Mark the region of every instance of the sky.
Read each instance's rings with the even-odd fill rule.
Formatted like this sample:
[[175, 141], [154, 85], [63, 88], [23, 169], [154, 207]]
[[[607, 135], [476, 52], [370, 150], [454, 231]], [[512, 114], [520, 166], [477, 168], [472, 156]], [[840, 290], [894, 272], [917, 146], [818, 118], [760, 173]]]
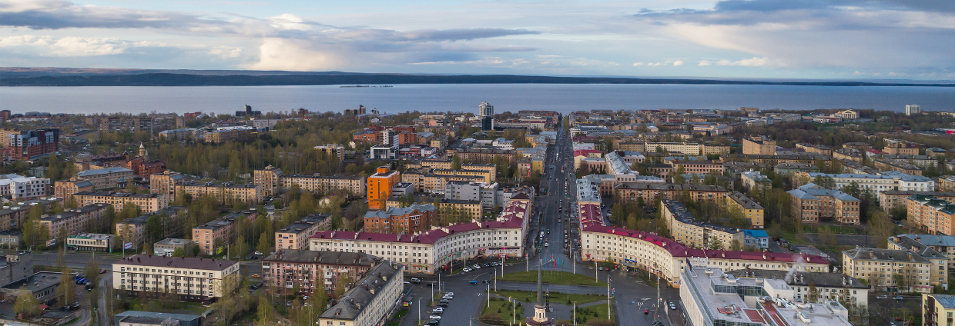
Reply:
[[955, 80], [955, 0], [694, 0], [568, 1], [365, 0], [361, 1], [297, 0], [275, 1], [229, 0], [0, 0], [0, 67], [36, 67], [338, 71], [377, 73], [512, 74], [575, 76], [635, 76], [746, 78]]

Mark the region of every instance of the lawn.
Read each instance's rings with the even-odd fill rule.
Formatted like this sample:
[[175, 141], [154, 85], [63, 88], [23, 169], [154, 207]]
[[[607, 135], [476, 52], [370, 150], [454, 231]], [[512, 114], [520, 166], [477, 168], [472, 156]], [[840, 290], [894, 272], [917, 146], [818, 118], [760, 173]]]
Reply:
[[[571, 294], [556, 292], [550, 292], [550, 303], [571, 304], [576, 301], [578, 305], [607, 299], [606, 297], [601, 295], [583, 294]], [[515, 298], [520, 301], [533, 304], [536, 303], [536, 292], [530, 291], [506, 290], [500, 290], [498, 291], [492, 291], [492, 294], [496, 294], [502, 297], [510, 297]]]
[[[542, 282], [550, 284], [571, 285], [577, 285], [594, 286], [607, 287], [606, 283], [602, 281], [596, 281], [591, 277], [585, 275], [559, 271], [542, 271]], [[528, 272], [517, 272], [506, 274], [498, 278], [499, 281], [526, 282], [529, 283], [537, 283], [537, 271], [530, 271]]]
[[603, 325], [601, 324], [614, 325], [613, 320], [607, 317], [608, 308], [608, 304], [601, 304], [577, 309], [576, 314], [577, 324], [596, 324]]
[[518, 303], [516, 309], [512, 309], [511, 304], [505, 299], [491, 298], [489, 307], [485, 302], [482, 308], [480, 319], [483, 323], [495, 325], [509, 325], [513, 317], [520, 321], [524, 308], [522, 304]]

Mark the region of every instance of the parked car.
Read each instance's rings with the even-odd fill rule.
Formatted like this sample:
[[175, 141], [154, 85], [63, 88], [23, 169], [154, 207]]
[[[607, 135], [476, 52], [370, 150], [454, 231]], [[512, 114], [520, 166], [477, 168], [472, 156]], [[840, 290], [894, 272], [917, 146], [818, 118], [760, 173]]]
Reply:
[[478, 283], [478, 281], [474, 280], [469, 281], [469, 283], [473, 285], [479, 284]]
[[411, 278], [411, 283], [418, 284], [422, 283], [421, 282], [421, 280], [417, 278]]
[[876, 299], [887, 299], [888, 297], [888, 295], [880, 295], [876, 296]]
[[677, 308], [677, 307], [674, 302], [671, 301], [669, 304], [670, 309], [672, 310], [676, 310]]
[[454, 292], [448, 292], [444, 295], [447, 297], [452, 297], [454, 296]]
[[894, 299], [899, 301], [904, 300], [904, 297], [900, 296], [896, 296], [895, 298], [894, 296]]

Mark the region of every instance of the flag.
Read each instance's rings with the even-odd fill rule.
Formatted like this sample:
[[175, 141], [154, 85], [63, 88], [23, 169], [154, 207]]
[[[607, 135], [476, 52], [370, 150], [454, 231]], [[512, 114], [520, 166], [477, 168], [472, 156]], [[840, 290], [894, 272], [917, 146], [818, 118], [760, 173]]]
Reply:
[[132, 249], [133, 245], [132, 242], [127, 242], [129, 243], [125, 243], [123, 248], [126, 249]]
[[689, 259], [690, 258], [686, 258], [686, 261], [690, 272], [693, 273], [692, 265]]

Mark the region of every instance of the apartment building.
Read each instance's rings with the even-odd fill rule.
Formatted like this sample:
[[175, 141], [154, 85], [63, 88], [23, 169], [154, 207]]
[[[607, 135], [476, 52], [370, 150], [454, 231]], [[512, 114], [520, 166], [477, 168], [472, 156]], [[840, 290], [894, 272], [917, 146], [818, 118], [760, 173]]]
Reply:
[[445, 186], [450, 182], [471, 182], [478, 183], [486, 179], [481, 175], [439, 175], [432, 173], [431, 169], [427, 168], [421, 168], [419, 169], [407, 169], [401, 175], [401, 182], [413, 183], [416, 192], [433, 193], [441, 194], [445, 192]]
[[292, 288], [298, 286], [301, 295], [312, 296], [316, 290], [324, 290], [328, 296], [332, 297], [338, 282], [343, 278], [349, 282], [353, 282], [365, 276], [368, 271], [375, 266], [379, 259], [364, 253], [327, 251], [312, 251], [305, 249], [276, 249], [276, 251], [262, 260], [262, 274], [263, 282], [279, 293], [291, 293]]
[[47, 196], [50, 191], [50, 178], [25, 177], [14, 174], [8, 174], [6, 175], [0, 175], [0, 197], [8, 198], [12, 200], [24, 200]]
[[787, 192], [792, 196], [792, 213], [796, 216], [800, 217], [804, 223], [817, 223], [823, 218], [832, 218], [835, 222], [847, 224], [860, 224], [859, 208], [860, 200], [841, 191], [824, 189], [812, 183], [803, 186]]
[[948, 261], [949, 269], [955, 269], [955, 236], [947, 235], [917, 234], [902, 234], [892, 236], [887, 239], [887, 249], [900, 250], [909, 250], [915, 252], [922, 252], [931, 249], [939, 253], [948, 257]]
[[405, 207], [390, 207], [386, 210], [374, 211], [368, 211], [364, 217], [364, 229], [366, 232], [387, 233], [394, 233], [399, 234], [403, 233], [412, 234], [430, 230], [432, 222], [436, 217], [437, 208], [430, 204], [412, 204], [411, 206]]
[[923, 168], [916, 165], [905, 162], [899, 161], [891, 161], [878, 158], [873, 160], [873, 166], [880, 171], [893, 171], [918, 176], [922, 175], [923, 171]]
[[797, 149], [801, 149], [807, 152], [819, 154], [829, 156], [833, 156], [833, 148], [830, 146], [818, 144], [801, 143], [797, 143], [796, 146]]
[[245, 141], [253, 138], [256, 130], [255, 128], [241, 126], [239, 127], [223, 127], [206, 133], [204, 140], [206, 143], [217, 144], [222, 144], [227, 142], [240, 141]]
[[699, 143], [675, 142], [645, 142], [642, 150], [637, 150], [639, 151], [649, 153], [665, 152], [670, 153], [676, 153], [690, 155], [701, 155], [704, 151], [704, 145]]
[[890, 190], [913, 191], [933, 191], [935, 188], [935, 182], [930, 178], [919, 175], [912, 175], [891, 171], [889, 172], [883, 172], [877, 175], [863, 174], [831, 174], [804, 172], [798, 174], [801, 176], [806, 176], [813, 180], [817, 177], [830, 177], [835, 181], [836, 189], [840, 189], [854, 183], [862, 189], [866, 189], [875, 193]]
[[253, 184], [236, 184], [229, 182], [222, 183], [209, 181], [210, 182], [201, 182], [188, 181], [176, 183], [176, 194], [186, 194], [190, 195], [194, 198], [199, 198], [205, 196], [213, 197], [221, 203], [243, 202], [254, 205], [261, 202], [263, 198], [263, 194], [261, 190], [261, 186]]
[[464, 148], [462, 149], [448, 149], [447, 152], [448, 156], [458, 156], [463, 160], [481, 163], [493, 163], [498, 158], [505, 160], [509, 163], [514, 163], [517, 157], [515, 151], [509, 150], [493, 149], [471, 148]]
[[583, 228], [581, 234], [581, 258], [586, 261], [602, 261], [620, 264], [628, 268], [636, 268], [650, 271], [672, 286], [681, 287], [681, 274], [686, 261], [713, 268], [746, 268], [787, 271], [791, 270], [821, 272], [828, 272], [828, 261], [821, 257], [778, 253], [693, 249], [676, 241], [653, 234], [605, 225], [594, 224]]
[[107, 168], [95, 169], [83, 171], [77, 173], [75, 179], [89, 181], [93, 186], [94, 190], [105, 190], [125, 187], [126, 183], [132, 180], [133, 176], [133, 171], [124, 167], [109, 167]]
[[65, 181], [58, 181], [54, 183], [54, 197], [61, 198], [66, 202], [67, 202], [71, 199], [73, 194], [80, 192], [94, 191], [94, 187], [91, 182], [84, 180], [69, 180]]
[[776, 155], [776, 142], [768, 139], [766, 136], [753, 136], [749, 137], [743, 138], [742, 143], [742, 154], [747, 155]]
[[317, 174], [313, 175], [288, 175], [279, 177], [279, 184], [282, 188], [291, 189], [294, 185], [298, 185], [302, 189], [317, 194], [344, 193], [351, 197], [356, 198], [366, 195], [366, 180], [360, 177], [344, 176], [339, 176], [335, 175], [329, 176], [324, 176]]
[[121, 209], [125, 204], [129, 203], [137, 205], [143, 212], [154, 212], [162, 209], [168, 207], [168, 196], [157, 194], [138, 194], [100, 191], [89, 191], [85, 192], [80, 192], [73, 195], [79, 205], [84, 206], [96, 204], [100, 203], [114, 206]]
[[653, 203], [657, 199], [662, 199], [676, 200], [680, 198], [680, 194], [685, 191], [690, 195], [691, 200], [696, 201], [709, 201], [719, 203], [723, 201], [728, 193], [727, 189], [717, 186], [706, 185], [676, 184], [646, 183], [639, 182], [620, 182], [614, 188], [614, 195], [621, 200], [630, 201], [637, 201], [639, 197], [644, 199], [644, 203]]
[[294, 222], [279, 230], [275, 231], [275, 246], [276, 250], [281, 249], [285, 249], [304, 250], [308, 249], [308, 239], [318, 231], [327, 230], [331, 227], [331, 215], [326, 213], [312, 213], [295, 222]]
[[22, 207], [11, 207], [9, 208], [4, 208], [0, 209], [0, 232], [4, 232], [14, 230], [19, 230], [29, 210]]
[[[869, 287], [858, 279], [841, 273], [807, 272], [796, 272], [787, 277], [788, 271], [775, 271], [752, 269], [742, 269], [725, 272], [727, 274], [738, 278], [761, 279], [769, 279], [782, 280], [793, 289], [793, 295], [797, 302], [810, 303], [824, 303], [828, 301], [840, 301], [846, 297], [849, 303], [861, 307], [868, 307], [868, 301]], [[810, 290], [811, 286], [816, 289], [815, 300], [811, 300], [812, 294]]]
[[54, 239], [58, 237], [62, 231], [67, 236], [94, 231], [93, 226], [105, 226], [108, 222], [104, 221], [107, 204], [98, 203], [94, 203], [74, 209], [66, 210], [60, 213], [41, 217], [37, 223], [45, 226], [49, 232], [49, 239]]
[[906, 141], [900, 140], [895, 140], [885, 139], [886, 143], [882, 151], [891, 155], [918, 155], [920, 148], [919, 144], [911, 143]]
[[13, 160], [35, 160], [41, 157], [57, 152], [59, 149], [59, 139], [60, 129], [51, 128], [49, 129], [44, 129], [21, 131], [8, 131], [4, 133], [8, 138], [3, 139], [3, 144], [9, 154], [9, 158]]
[[735, 191], [730, 193], [726, 197], [725, 204], [741, 211], [744, 218], [749, 220], [752, 228], [757, 229], [763, 229], [765, 225], [764, 220], [764, 208], [756, 202], [740, 192]]
[[397, 183], [401, 181], [400, 173], [397, 171], [390, 171], [389, 166], [382, 166], [377, 168], [376, 173], [368, 178], [367, 185], [367, 195], [369, 210], [379, 210], [387, 208], [386, 202], [391, 196], [391, 190]]
[[940, 199], [955, 204], [955, 192], [918, 191], [902, 191], [891, 190], [887, 191], [878, 192], [879, 205], [887, 212], [900, 206], [903, 207], [907, 207], [906, 200], [916, 195], [925, 196], [931, 196], [936, 199]]
[[253, 171], [253, 184], [261, 186], [263, 196], [272, 196], [278, 193], [280, 187], [282, 187], [282, 183], [281, 179], [283, 175], [282, 170], [269, 165], [262, 169]]
[[869, 285], [876, 289], [890, 291], [931, 293], [933, 286], [948, 287], [948, 257], [929, 248], [918, 252], [907, 250], [899, 250], [862, 247], [843, 251], [843, 272], [847, 275], [860, 279], [865, 279]]
[[355, 286], [338, 299], [337, 303], [333, 305], [319, 316], [318, 325], [353, 326], [374, 325], [383, 324], [393, 309], [395, 304], [402, 295], [403, 287], [404, 266], [400, 264], [384, 261], [368, 272], [366, 277], [356, 282]]
[[205, 255], [214, 255], [220, 253], [224, 247], [233, 241], [231, 237], [233, 228], [239, 219], [244, 218], [253, 224], [258, 214], [253, 210], [242, 212], [232, 213], [192, 229], [192, 239], [200, 248], [200, 252]]
[[858, 163], [862, 163], [864, 159], [865, 155], [863, 151], [861, 151], [849, 148], [844, 148], [833, 151], [832, 155], [834, 159], [843, 160], [853, 161]]
[[339, 144], [327, 144], [325, 145], [316, 146], [313, 148], [320, 152], [329, 157], [337, 158], [338, 161], [341, 162], [344, 160], [345, 147]]
[[321, 231], [312, 236], [309, 243], [311, 251], [328, 251], [361, 252], [403, 264], [410, 272], [432, 274], [453, 261], [464, 261], [478, 257], [498, 257], [502, 255], [509, 257], [524, 257], [523, 244], [527, 232], [528, 218], [531, 214], [532, 200], [530, 191], [513, 194], [496, 221], [466, 223], [437, 228], [414, 235], [363, 232]]
[[916, 228], [929, 234], [950, 235], [955, 235], [955, 220], [952, 219], [955, 214], [955, 204], [943, 199], [939, 199], [929, 195], [914, 195], [906, 199], [907, 220]]
[[162, 173], [154, 174], [149, 178], [150, 192], [154, 194], [160, 194], [165, 195], [172, 200], [176, 197], [176, 184], [187, 180], [186, 176], [180, 173], [171, 171], [163, 171]]
[[693, 160], [685, 161], [678, 159], [669, 162], [673, 167], [673, 171], [683, 167], [685, 173], [690, 174], [707, 175], [713, 173], [721, 175], [724, 171], [724, 167], [722, 163], [717, 161], [695, 161]]
[[231, 295], [224, 290], [239, 286], [240, 278], [240, 265], [237, 261], [196, 258], [157, 256], [147, 255], [135, 255], [124, 258], [112, 264], [113, 289], [120, 290], [133, 297], [165, 297], [169, 295], [175, 296], [182, 301], [206, 301]]
[[162, 231], [160, 236], [164, 238], [182, 235], [184, 223], [188, 215], [188, 211], [187, 207], [181, 206], [170, 206], [163, 209], [132, 218], [116, 223], [115, 228], [115, 232], [119, 239], [124, 244], [130, 244], [132, 249], [139, 249], [148, 240], [156, 241], [156, 239], [147, 239], [147, 224], [150, 218], [155, 217], [158, 221]]
[[922, 301], [921, 308], [923, 325], [928, 326], [940, 326], [953, 324], [953, 314], [955, 314], [955, 295], [935, 294], [922, 294]]
[[[461, 214], [469, 217], [475, 220], [480, 220], [484, 212], [484, 207], [481, 201], [472, 200], [439, 199], [437, 202], [437, 207], [443, 215], [452, 214]], [[393, 208], [398, 208], [402, 205], [400, 201], [395, 199], [391, 199], [386, 202], [386, 209]]]
[[938, 190], [945, 192], [955, 192], [955, 176], [951, 175], [947, 175], [939, 177]]
[[672, 200], [662, 200], [660, 206], [660, 210], [673, 239], [680, 243], [693, 248], [716, 249], [725, 249], [729, 250], [734, 247], [738, 248], [742, 248], [742, 241], [737, 241], [737, 234], [740, 233], [740, 229], [731, 228], [709, 223], [700, 222], [695, 220], [682, 203]]
[[481, 201], [483, 207], [489, 209], [497, 207], [496, 195], [499, 191], [499, 187], [498, 183], [469, 182], [461, 181], [449, 181], [444, 188], [444, 199], [475, 201]]

